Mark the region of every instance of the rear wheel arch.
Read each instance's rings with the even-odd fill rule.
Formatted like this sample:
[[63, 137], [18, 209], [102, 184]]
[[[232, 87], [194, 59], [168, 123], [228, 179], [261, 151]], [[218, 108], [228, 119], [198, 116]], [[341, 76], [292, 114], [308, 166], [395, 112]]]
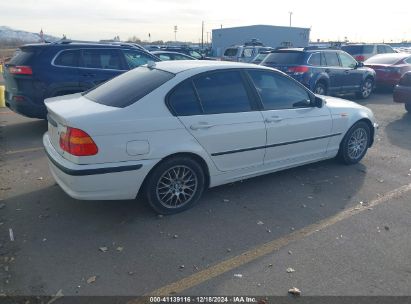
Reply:
[[200, 199], [204, 190], [208, 188], [209, 182], [209, 178], [208, 167], [203, 158], [196, 154], [190, 153], [178, 153], [172, 154], [164, 158], [155, 165], [146, 176], [142, 186], [138, 194], [146, 199], [148, 204], [159, 214], [174, 214], [185, 210], [197, 203]]
[[203, 157], [202, 157], [197, 154], [190, 152], [181, 152], [177, 153], [171, 154], [163, 158], [149, 171], [144, 180], [139, 192], [141, 192], [141, 189], [144, 189], [146, 185], [147, 178], [150, 174], [156, 168], [161, 164], [166, 161], [173, 158], [184, 157], [190, 158], [191, 159], [195, 161], [200, 165], [203, 170], [205, 177], [205, 186], [206, 190], [209, 187], [210, 183], [210, 174], [209, 167]]

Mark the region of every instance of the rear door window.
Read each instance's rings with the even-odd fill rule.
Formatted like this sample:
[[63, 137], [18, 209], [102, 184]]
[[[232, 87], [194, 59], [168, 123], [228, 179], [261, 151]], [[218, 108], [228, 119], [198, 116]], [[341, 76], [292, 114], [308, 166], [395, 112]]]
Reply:
[[174, 74], [160, 70], [154, 69], [150, 69], [146, 67], [140, 67], [122, 74], [86, 93], [84, 96], [89, 99], [95, 102], [109, 106], [124, 108], [134, 103], [174, 77]]
[[324, 52], [324, 54], [326, 61], [327, 66], [335, 67], [339, 67], [340, 65], [340, 64], [337, 53], [335, 52]]
[[322, 58], [321, 53], [317, 52], [319, 53], [313, 53], [310, 57], [308, 61], [308, 64], [315, 66], [321, 66], [322, 64], [322, 60], [321, 60]]
[[199, 96], [201, 104], [205, 114], [233, 113], [250, 111], [252, 110], [249, 97], [240, 72], [236, 71], [225, 71], [221, 72], [207, 73], [193, 79], [193, 81]]
[[192, 82], [191, 78], [190, 80], [185, 81], [177, 86], [170, 94], [168, 98], [168, 103], [175, 115], [179, 116], [183, 116], [198, 115], [202, 114], [202, 110], [199, 101], [196, 96]]
[[65, 50], [67, 51], [62, 51], [56, 58], [54, 61], [54, 64], [59, 66], [74, 67], [78, 67], [79, 65], [80, 51], [78, 50]]
[[81, 66], [87, 68], [104, 69], [119, 70], [123, 70], [125, 69], [122, 63], [119, 51], [118, 50], [110, 49], [82, 49], [82, 62]]

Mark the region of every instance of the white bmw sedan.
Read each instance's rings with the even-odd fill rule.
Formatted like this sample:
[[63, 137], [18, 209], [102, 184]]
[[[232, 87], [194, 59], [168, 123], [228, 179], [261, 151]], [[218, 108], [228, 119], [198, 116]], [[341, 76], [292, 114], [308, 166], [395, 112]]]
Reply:
[[309, 163], [336, 157], [346, 164], [353, 164], [359, 162], [372, 144], [377, 125], [370, 109], [342, 99], [315, 95], [299, 83], [283, 73], [267, 67], [238, 63], [211, 61], [167, 61], [140, 67], [125, 73], [85, 93], [52, 98], [46, 101], [48, 112], [48, 130], [43, 139], [52, 174], [63, 190], [74, 198], [85, 200], [103, 200], [134, 199], [140, 193], [157, 212], [167, 214], [179, 212], [192, 206], [207, 188]]

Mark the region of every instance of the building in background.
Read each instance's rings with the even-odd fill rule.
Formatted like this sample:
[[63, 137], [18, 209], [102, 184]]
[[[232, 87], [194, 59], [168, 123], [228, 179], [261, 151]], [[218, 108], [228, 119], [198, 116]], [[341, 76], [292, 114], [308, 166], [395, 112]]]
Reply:
[[253, 25], [249, 26], [235, 27], [230, 28], [212, 29], [212, 50], [213, 56], [221, 57], [226, 48], [233, 45], [242, 45], [247, 41], [251, 41], [252, 39], [256, 39], [263, 43], [265, 46], [276, 47], [286, 46], [297, 47], [303, 47], [308, 46], [309, 41], [310, 29], [308, 28], [287, 27], [267, 25]]

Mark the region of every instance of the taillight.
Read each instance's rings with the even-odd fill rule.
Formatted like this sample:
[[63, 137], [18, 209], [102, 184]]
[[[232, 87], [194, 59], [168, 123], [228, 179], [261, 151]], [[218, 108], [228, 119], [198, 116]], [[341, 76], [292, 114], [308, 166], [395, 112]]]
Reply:
[[302, 74], [305, 73], [309, 71], [309, 67], [307, 66], [296, 66], [292, 67], [289, 67], [287, 71], [290, 73], [298, 74]]
[[365, 56], [361, 55], [357, 55], [359, 56], [355, 56], [355, 59], [360, 62], [366, 61], [365, 60]]
[[60, 132], [60, 138], [59, 142], [62, 150], [76, 156], [90, 156], [94, 155], [98, 153], [98, 148], [91, 137], [85, 132], [79, 129], [68, 127], [67, 128], [66, 132]]
[[11, 66], [10, 68], [9, 66], [9, 71], [11, 74], [22, 75], [31, 75], [33, 74], [32, 69], [30, 66]]

